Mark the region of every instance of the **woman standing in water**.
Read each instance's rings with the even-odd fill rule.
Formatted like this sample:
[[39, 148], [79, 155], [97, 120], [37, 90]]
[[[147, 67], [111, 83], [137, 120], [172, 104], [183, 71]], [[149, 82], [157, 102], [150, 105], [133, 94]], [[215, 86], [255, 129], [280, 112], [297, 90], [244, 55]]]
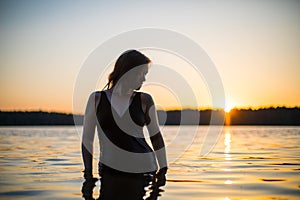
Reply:
[[[90, 95], [86, 108], [84, 120], [82, 143], [82, 153], [84, 165], [84, 177], [88, 180], [93, 180], [93, 175], [92, 171], [93, 165], [93, 144], [96, 126], [100, 145], [99, 175], [101, 176], [101, 192], [100, 196], [106, 196], [117, 195], [119, 192], [104, 182], [111, 182], [111, 179], [118, 180], [122, 177], [130, 178], [132, 187], [136, 179], [139, 184], [144, 179], [149, 182], [152, 176], [158, 182], [165, 182], [165, 175], [167, 171], [167, 162], [164, 142], [159, 128], [155, 106], [151, 96], [145, 93], [137, 92], [141, 87], [145, 79], [151, 61], [143, 54], [135, 50], [130, 50], [123, 53], [116, 61], [113, 72], [109, 75], [109, 79], [106, 90], [94, 92]], [[143, 128], [145, 125], [149, 133], [153, 149], [149, 146], [144, 137]], [[120, 198], [124, 199], [124, 194], [120, 194]], [[141, 194], [137, 187], [137, 192]], [[144, 185], [140, 184], [142, 189]], [[113, 192], [108, 195], [109, 191]], [[118, 198], [118, 195], [113, 198]], [[115, 184], [117, 186], [120, 182]], [[135, 196], [128, 196], [133, 198]]]

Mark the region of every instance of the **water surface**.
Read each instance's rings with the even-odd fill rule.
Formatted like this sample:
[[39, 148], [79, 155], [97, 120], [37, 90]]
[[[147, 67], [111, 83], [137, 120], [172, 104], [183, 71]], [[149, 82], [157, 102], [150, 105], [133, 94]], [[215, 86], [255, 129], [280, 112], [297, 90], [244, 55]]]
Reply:
[[[235, 126], [225, 127], [213, 151], [205, 157], [199, 156], [204, 137], [209, 127], [205, 126], [196, 127], [184, 126], [166, 126], [162, 128], [167, 146], [168, 159], [170, 160], [169, 172], [167, 176], [167, 182], [160, 193], [159, 200], [200, 199], [221, 199], [225, 200], [248, 199], [300, 199], [300, 127]], [[54, 127], [0, 127], [0, 199], [83, 199], [81, 189], [84, 180], [81, 175], [83, 169], [80, 150], [80, 137], [74, 127], [52, 126]], [[95, 199], [99, 196], [100, 181], [97, 180], [93, 195]], [[96, 164], [98, 160], [94, 160], [94, 171], [97, 172]], [[98, 147], [95, 142], [96, 153]]]

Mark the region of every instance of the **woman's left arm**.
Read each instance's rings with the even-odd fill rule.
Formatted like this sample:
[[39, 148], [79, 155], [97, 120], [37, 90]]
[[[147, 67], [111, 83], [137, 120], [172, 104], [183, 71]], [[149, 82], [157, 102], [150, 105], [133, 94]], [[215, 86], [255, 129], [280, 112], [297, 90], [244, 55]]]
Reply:
[[147, 128], [149, 133], [151, 142], [155, 152], [160, 169], [160, 172], [162, 172], [166, 173], [167, 169], [167, 162], [165, 146], [164, 141], [162, 135], [160, 131], [157, 115], [157, 113], [154, 102], [152, 98], [149, 94], [143, 93], [142, 101], [144, 105], [147, 124]]

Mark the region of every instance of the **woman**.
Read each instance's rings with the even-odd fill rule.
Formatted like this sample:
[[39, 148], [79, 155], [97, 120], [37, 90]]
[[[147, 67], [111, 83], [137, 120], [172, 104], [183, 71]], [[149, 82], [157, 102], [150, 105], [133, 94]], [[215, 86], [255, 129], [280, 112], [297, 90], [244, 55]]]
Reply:
[[[92, 171], [93, 151], [93, 144], [95, 131], [95, 127], [97, 127], [100, 149], [99, 174], [102, 178], [105, 174], [116, 175], [142, 176], [149, 175], [155, 175], [160, 180], [165, 179], [165, 175], [167, 171], [167, 163], [164, 142], [158, 126], [156, 111], [152, 97], [148, 94], [135, 91], [140, 89], [145, 79], [151, 60], [137, 50], [130, 50], [123, 53], [116, 61], [113, 72], [109, 76], [109, 80], [107, 84], [107, 90], [94, 92], [90, 96], [86, 108], [84, 120], [82, 143], [82, 153], [85, 170], [83, 175], [87, 179], [93, 179]], [[154, 151], [147, 143], [143, 134], [143, 127], [146, 126], [148, 130]]]

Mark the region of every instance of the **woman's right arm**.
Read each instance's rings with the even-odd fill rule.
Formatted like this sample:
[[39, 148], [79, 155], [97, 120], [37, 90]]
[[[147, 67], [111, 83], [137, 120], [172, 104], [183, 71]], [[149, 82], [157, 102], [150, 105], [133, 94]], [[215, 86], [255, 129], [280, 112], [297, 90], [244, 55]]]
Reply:
[[89, 178], [93, 178], [92, 172], [93, 166], [93, 147], [94, 137], [95, 133], [96, 121], [95, 100], [95, 92], [93, 92], [89, 97], [86, 107], [84, 118], [83, 129], [82, 142], [81, 146], [82, 150], [82, 156], [84, 164], [84, 178], [89, 179]]

